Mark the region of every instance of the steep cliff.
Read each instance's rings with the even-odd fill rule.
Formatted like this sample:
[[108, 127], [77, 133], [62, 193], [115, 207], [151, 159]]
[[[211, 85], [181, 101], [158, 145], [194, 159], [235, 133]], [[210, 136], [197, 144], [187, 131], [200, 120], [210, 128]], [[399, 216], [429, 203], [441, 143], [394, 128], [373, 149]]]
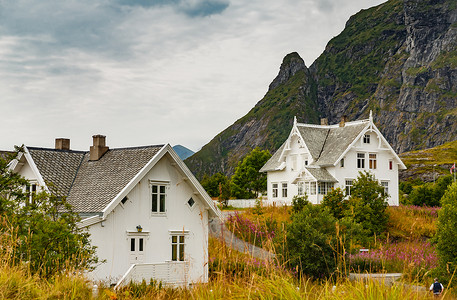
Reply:
[[351, 120], [368, 117], [369, 111], [373, 110], [375, 122], [396, 151], [401, 152], [439, 145], [457, 138], [457, 4], [455, 0], [391, 0], [376, 7], [361, 11], [350, 18], [341, 34], [331, 40], [322, 54], [308, 69], [297, 53], [291, 53], [284, 58], [278, 76], [273, 80], [265, 97], [247, 114], [217, 136], [186, 162], [197, 175], [205, 173], [212, 174], [218, 171], [231, 174], [238, 159], [256, 146], [275, 151], [286, 138], [295, 115], [299, 122], [316, 123], [320, 117], [327, 117], [331, 123], [337, 123], [344, 114]]

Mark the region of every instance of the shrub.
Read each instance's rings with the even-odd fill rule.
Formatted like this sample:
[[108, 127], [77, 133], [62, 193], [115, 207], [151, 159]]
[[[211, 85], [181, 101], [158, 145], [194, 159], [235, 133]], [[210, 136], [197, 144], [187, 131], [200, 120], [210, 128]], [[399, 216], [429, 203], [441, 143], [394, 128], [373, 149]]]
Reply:
[[343, 192], [340, 188], [335, 188], [337, 189], [333, 189], [323, 197], [322, 206], [327, 207], [333, 215], [335, 218], [340, 219], [344, 216], [344, 214], [348, 207], [348, 202], [345, 198], [345, 196]]
[[318, 205], [306, 204], [303, 209], [292, 216], [292, 221], [287, 230], [287, 248], [290, 267], [298, 270], [307, 275], [318, 278], [327, 277], [335, 271], [336, 267], [336, 263], [334, 251], [336, 248], [336, 219], [326, 210], [322, 210]]
[[388, 196], [384, 193], [384, 189], [372, 174], [367, 172], [360, 172], [358, 178], [353, 183], [349, 204], [349, 215], [353, 217], [356, 222], [362, 225], [362, 227], [368, 231], [369, 235], [378, 235], [384, 232], [387, 228], [388, 216], [386, 212], [386, 209], [388, 205], [386, 200]]
[[293, 197], [292, 202], [292, 211], [293, 213], [297, 213], [303, 210], [306, 205], [310, 204], [309, 200], [308, 202], [308, 197], [306, 194], [302, 196], [299, 196], [297, 195]]
[[441, 270], [447, 274], [447, 280], [451, 277], [454, 271], [457, 267], [457, 240], [455, 237], [457, 230], [457, 183], [453, 183], [445, 193], [442, 199], [442, 207], [438, 214], [437, 231], [435, 236], [437, 243], [437, 249], [439, 256], [439, 265]]

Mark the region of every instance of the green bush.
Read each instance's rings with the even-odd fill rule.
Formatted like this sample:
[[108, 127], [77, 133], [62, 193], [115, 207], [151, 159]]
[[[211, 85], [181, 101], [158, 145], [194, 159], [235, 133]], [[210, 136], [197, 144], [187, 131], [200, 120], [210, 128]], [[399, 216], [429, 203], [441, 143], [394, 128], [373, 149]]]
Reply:
[[379, 235], [385, 232], [387, 227], [388, 217], [386, 210], [388, 205], [387, 200], [388, 195], [384, 193], [384, 188], [376, 179], [374, 175], [365, 171], [364, 173], [360, 172], [358, 178], [354, 181], [348, 206], [349, 208], [347, 212], [348, 216], [354, 218], [355, 222], [361, 224], [364, 229], [368, 232], [370, 236]]
[[292, 221], [287, 230], [287, 249], [289, 257], [289, 264], [291, 268], [298, 270], [302, 273], [316, 278], [329, 277], [336, 269], [336, 256], [334, 252], [336, 248], [336, 221], [332, 214], [326, 210], [322, 210], [320, 206], [307, 203], [300, 212], [299, 211], [292, 216]]
[[295, 195], [292, 200], [292, 211], [293, 213], [297, 213], [303, 210], [306, 205], [310, 204], [309, 200], [308, 202], [308, 197], [306, 194], [302, 196]]
[[437, 250], [439, 257], [439, 268], [446, 278], [440, 278], [445, 282], [451, 278], [457, 267], [457, 240], [455, 237], [457, 230], [457, 183], [453, 183], [448, 189], [441, 200], [442, 207], [438, 214], [437, 231], [435, 237], [437, 244]]
[[335, 188], [337, 189], [333, 189], [323, 197], [322, 206], [328, 208], [335, 218], [340, 219], [343, 217], [345, 212], [348, 208], [348, 201], [349, 200], [345, 199], [345, 196], [343, 192], [340, 188]]

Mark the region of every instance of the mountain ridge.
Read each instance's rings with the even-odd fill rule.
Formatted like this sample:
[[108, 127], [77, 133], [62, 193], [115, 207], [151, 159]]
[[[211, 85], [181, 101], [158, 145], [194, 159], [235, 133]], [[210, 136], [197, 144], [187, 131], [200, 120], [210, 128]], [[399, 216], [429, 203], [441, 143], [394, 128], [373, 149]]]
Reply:
[[398, 153], [432, 147], [457, 139], [457, 50], [457, 6], [455, 1], [445, 0], [390, 0], [384, 3], [351, 16], [340, 34], [330, 40], [322, 54], [308, 68], [296, 51], [285, 56], [278, 74], [273, 80], [265, 96], [244, 116], [219, 134], [186, 162], [198, 177], [217, 172], [232, 174], [237, 162], [253, 148], [258, 147], [274, 152], [288, 136], [295, 115], [301, 123], [318, 123], [319, 118], [327, 118], [330, 123], [337, 123], [344, 115], [350, 120], [365, 119], [372, 109], [375, 123], [392, 146]]

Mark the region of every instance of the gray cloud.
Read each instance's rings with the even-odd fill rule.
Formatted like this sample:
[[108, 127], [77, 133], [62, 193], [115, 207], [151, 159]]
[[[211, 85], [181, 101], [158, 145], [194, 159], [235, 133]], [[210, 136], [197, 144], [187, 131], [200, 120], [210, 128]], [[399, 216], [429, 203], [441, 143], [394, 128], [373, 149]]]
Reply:
[[181, 12], [191, 17], [204, 17], [212, 15], [221, 13], [229, 6], [229, 2], [225, 0], [118, 0], [119, 4], [127, 6], [138, 6], [146, 8], [151, 8], [157, 6], [170, 6], [177, 10], [175, 11]]

